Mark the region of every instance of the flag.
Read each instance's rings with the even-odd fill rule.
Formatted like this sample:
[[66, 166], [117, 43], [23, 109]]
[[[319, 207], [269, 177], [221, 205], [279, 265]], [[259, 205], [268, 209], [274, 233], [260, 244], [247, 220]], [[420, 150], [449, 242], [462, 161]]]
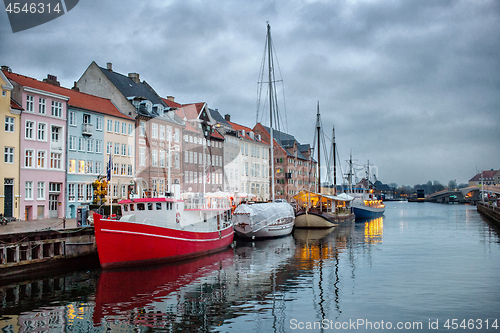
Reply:
[[107, 181], [109, 182], [111, 180], [112, 166], [112, 157], [111, 152], [110, 150], [109, 159], [107, 170]]

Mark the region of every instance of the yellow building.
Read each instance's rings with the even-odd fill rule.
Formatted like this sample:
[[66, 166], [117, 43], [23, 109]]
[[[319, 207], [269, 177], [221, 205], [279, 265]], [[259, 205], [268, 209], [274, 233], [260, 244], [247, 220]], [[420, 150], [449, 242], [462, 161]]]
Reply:
[[0, 169], [0, 178], [3, 182], [3, 186], [0, 187], [0, 213], [7, 217], [11, 217], [20, 218], [20, 202], [19, 184], [20, 170], [19, 162], [20, 158], [20, 115], [23, 108], [13, 100], [11, 100], [11, 93], [13, 86], [1, 70], [0, 73], [0, 84], [1, 88], [0, 103], [0, 117], [4, 124], [1, 137], [4, 155]]

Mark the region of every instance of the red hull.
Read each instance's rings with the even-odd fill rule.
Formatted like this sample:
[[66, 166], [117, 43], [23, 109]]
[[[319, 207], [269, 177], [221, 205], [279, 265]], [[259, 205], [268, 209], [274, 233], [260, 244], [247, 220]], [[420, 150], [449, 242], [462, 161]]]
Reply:
[[232, 226], [215, 232], [193, 232], [121, 221], [101, 219], [100, 215], [94, 214], [94, 224], [97, 248], [101, 267], [106, 268], [150, 264], [190, 258], [220, 251], [229, 246], [233, 242], [234, 232]]

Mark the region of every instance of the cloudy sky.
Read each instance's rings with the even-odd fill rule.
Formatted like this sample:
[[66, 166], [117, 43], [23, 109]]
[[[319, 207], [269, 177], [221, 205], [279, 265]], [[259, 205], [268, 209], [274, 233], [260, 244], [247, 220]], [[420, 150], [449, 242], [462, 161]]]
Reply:
[[162, 96], [173, 95], [179, 103], [206, 102], [222, 114], [230, 114], [233, 121], [251, 127], [255, 124], [257, 108], [257, 86], [266, 37], [266, 21], [270, 22], [274, 45], [283, 81], [286, 115], [283, 127], [301, 143], [313, 143], [317, 102], [319, 101], [324, 130], [330, 136], [335, 125], [338, 150], [344, 171], [351, 150], [356, 164], [361, 166], [369, 160], [380, 181], [402, 185], [412, 185], [436, 180], [446, 185], [450, 179], [464, 184], [479, 170], [500, 167], [500, 0], [455, 0], [369, 0], [363, 1], [337, 0], [225, 0], [221, 1], [161, 0], [127, 0], [113, 1], [82, 0], [75, 8], [55, 20], [28, 30], [12, 33], [6, 13], [0, 13], [0, 64], [10, 66], [14, 72], [42, 80], [49, 73], [57, 76], [63, 86], [71, 87], [93, 60], [103, 67], [112, 61], [114, 70], [120, 73], [136, 72]]

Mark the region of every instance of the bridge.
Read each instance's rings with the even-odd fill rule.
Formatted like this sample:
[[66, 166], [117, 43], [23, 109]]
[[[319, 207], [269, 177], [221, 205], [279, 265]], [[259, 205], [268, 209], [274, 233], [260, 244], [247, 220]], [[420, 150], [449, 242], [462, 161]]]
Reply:
[[487, 194], [500, 195], [500, 185], [494, 185], [492, 186], [483, 186], [481, 190], [481, 186], [472, 186], [456, 190], [446, 190], [434, 193], [426, 197], [425, 201], [431, 202], [444, 203], [455, 203], [475, 202], [481, 199], [481, 192]]

